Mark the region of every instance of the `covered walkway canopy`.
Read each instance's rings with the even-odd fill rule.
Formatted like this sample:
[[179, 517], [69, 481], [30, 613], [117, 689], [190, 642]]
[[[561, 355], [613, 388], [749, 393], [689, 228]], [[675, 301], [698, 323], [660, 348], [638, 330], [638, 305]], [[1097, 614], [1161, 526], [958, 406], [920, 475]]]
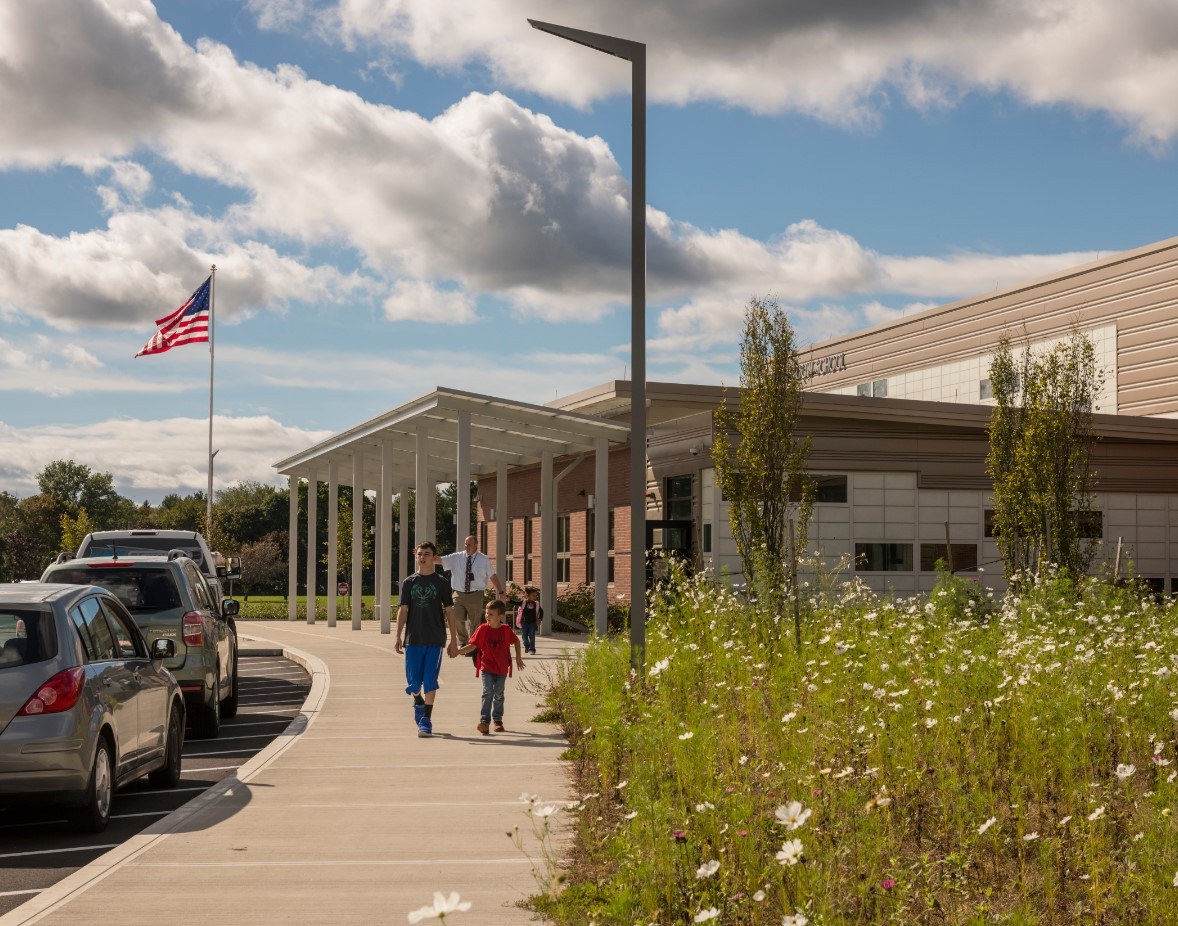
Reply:
[[[273, 465], [290, 480], [288, 617], [295, 621], [297, 589], [298, 481], [308, 480], [307, 524], [308, 550], [315, 551], [318, 482], [328, 483], [327, 619], [330, 626], [337, 622], [338, 486], [349, 485], [356, 491], [376, 491], [376, 607], [383, 633], [390, 633], [393, 608], [391, 501], [395, 494], [405, 500], [409, 489], [417, 490], [414, 535], [423, 539], [435, 537], [435, 488], [438, 483], [458, 484], [456, 522], [463, 532], [470, 521], [470, 492], [460, 490], [475, 476], [496, 473], [496, 496], [491, 518], [495, 521], [497, 573], [504, 576], [508, 526], [507, 467], [541, 464], [541, 587], [545, 618], [542, 633], [549, 633], [555, 606], [555, 499], [554, 460], [558, 457], [593, 453], [596, 464], [596, 499], [608, 499], [608, 452], [611, 444], [625, 444], [631, 435], [628, 424], [574, 412], [440, 387], [434, 391], [330, 437]], [[352, 627], [360, 630], [363, 506], [353, 506], [350, 587]], [[593, 546], [598, 576], [607, 575], [607, 518], [597, 518]], [[317, 557], [309, 554], [306, 571], [308, 623], [315, 622]], [[605, 629], [606, 587], [602, 581], [595, 595], [595, 623], [600, 633]], [[409, 568], [406, 545], [401, 543], [396, 575], [405, 576]], [[408, 504], [401, 504], [399, 528], [402, 538], [409, 536]]]

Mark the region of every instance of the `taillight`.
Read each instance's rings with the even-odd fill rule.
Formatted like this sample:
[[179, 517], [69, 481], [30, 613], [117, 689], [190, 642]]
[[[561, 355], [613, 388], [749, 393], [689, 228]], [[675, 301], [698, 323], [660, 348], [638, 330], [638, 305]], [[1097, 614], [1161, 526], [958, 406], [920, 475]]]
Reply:
[[203, 618], [200, 612], [191, 611], [184, 614], [182, 622], [183, 640], [186, 645], [193, 646], [203, 646]]
[[20, 710], [17, 716], [30, 716], [63, 712], [69, 710], [76, 704], [84, 685], [85, 671], [81, 666], [59, 672], [42, 685], [28, 700]]

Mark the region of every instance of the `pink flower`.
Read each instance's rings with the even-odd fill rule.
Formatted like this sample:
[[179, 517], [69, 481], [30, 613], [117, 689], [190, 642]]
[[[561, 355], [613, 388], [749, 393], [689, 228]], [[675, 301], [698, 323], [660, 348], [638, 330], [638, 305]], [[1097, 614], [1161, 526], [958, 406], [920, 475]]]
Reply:
[[743, 829], [738, 831], [738, 835], [743, 837], [747, 835], [748, 831]]
[[821, 789], [816, 789], [812, 791], [812, 796], [815, 797], [819, 796], [823, 793]]
[[679, 830], [681, 831], [674, 831], [672, 835], [676, 842], [685, 842], [687, 838], [687, 835], [685, 831]]
[[889, 890], [894, 887], [896, 883], [894, 879], [884, 879], [881, 883], [881, 888], [885, 890]]

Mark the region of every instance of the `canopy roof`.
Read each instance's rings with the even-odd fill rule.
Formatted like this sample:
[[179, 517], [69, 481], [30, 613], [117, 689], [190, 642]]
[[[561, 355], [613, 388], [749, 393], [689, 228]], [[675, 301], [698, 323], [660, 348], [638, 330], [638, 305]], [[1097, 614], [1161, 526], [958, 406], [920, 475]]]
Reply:
[[422, 427], [427, 435], [430, 476], [440, 482], [454, 480], [457, 466], [460, 415], [470, 419], [470, 470], [472, 476], [495, 472], [498, 464], [523, 465], [538, 462], [545, 450], [558, 456], [594, 450], [598, 437], [618, 445], [629, 441], [629, 424], [565, 410], [440, 387], [432, 392], [332, 436], [307, 449], [274, 464], [278, 473], [297, 477], [324, 470], [332, 460], [338, 464], [340, 484], [351, 485], [353, 454], [363, 453], [365, 483], [370, 486], [379, 482], [383, 446], [393, 449], [393, 474], [412, 482], [416, 475], [417, 430]]

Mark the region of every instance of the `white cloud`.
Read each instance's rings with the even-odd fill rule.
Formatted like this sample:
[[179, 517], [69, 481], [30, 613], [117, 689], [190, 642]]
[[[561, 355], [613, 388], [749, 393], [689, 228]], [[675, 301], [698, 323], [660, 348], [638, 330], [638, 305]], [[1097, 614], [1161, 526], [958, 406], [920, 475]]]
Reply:
[[392, 321], [402, 321], [444, 324], [468, 324], [477, 320], [474, 299], [470, 294], [460, 290], [442, 290], [423, 280], [401, 280], [394, 284], [392, 293], [384, 301], [385, 316]]
[[[629, 89], [630, 70], [620, 61], [526, 28], [527, 17], [648, 42], [648, 91], [652, 100], [681, 104], [705, 98], [762, 112], [797, 111], [840, 124], [869, 123], [879, 119], [893, 91], [918, 108], [949, 106], [965, 92], [1003, 90], [1035, 105], [1064, 105], [1110, 113], [1147, 144], [1169, 140], [1178, 128], [1178, 102], [1170, 90], [1178, 80], [1178, 5], [1156, 0], [978, 0], [971, 2], [853, 0], [849, 2], [741, 0], [720, 4], [695, 0], [602, 0], [573, 7], [559, 0], [336, 0], [306, 7], [306, 14], [349, 46], [382, 47], [437, 68], [453, 70], [472, 64], [488, 66], [495, 80], [581, 105]], [[274, 10], [292, 5], [253, 0], [259, 8]], [[271, 15], [267, 22], [291, 24], [294, 18]]]
[[[186, 493], [207, 488], [208, 419], [182, 418], [151, 420], [129, 418], [108, 420], [82, 425], [55, 425], [15, 428], [0, 421], [0, 482], [19, 495], [37, 492], [35, 475], [54, 459], [71, 459], [85, 462], [93, 471], [113, 473], [117, 491], [136, 500], [149, 496], [156, 499], [166, 492]], [[290, 427], [268, 416], [244, 417], [214, 416], [214, 442], [219, 449], [215, 470], [215, 489], [249, 479], [274, 485], [282, 482], [271, 467], [273, 463], [323, 439], [329, 432]]]
[[111, 215], [106, 228], [57, 237], [24, 225], [0, 230], [0, 309], [11, 315], [33, 316], [61, 328], [138, 325], [149, 336], [153, 321], [178, 306], [206, 276], [214, 262], [221, 268], [217, 291], [217, 315], [227, 320], [264, 308], [281, 309], [294, 300], [333, 302], [371, 290], [374, 284], [357, 274], [345, 274], [330, 266], [310, 267], [257, 241], [232, 241], [231, 228], [177, 207], [154, 210], [130, 210]]

